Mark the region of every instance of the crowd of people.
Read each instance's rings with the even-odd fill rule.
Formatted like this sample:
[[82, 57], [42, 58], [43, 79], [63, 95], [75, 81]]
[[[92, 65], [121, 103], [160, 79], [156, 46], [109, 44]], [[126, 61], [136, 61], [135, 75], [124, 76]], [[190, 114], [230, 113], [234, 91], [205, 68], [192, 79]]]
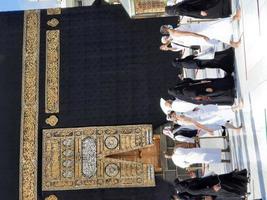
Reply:
[[[167, 0], [167, 5], [165, 9], [166, 14], [173, 16], [184, 16], [198, 18], [198, 23], [181, 23], [174, 27], [171, 25], [163, 25], [159, 28], [162, 35], [160, 50], [173, 52], [178, 56], [172, 61], [172, 65], [177, 68], [177, 84], [168, 89], [168, 94], [173, 98], [168, 100], [161, 98], [160, 103], [162, 110], [166, 115], [166, 119], [173, 125], [164, 127], [163, 134], [176, 141], [191, 143], [195, 143], [195, 137], [213, 136], [215, 131], [228, 129], [232, 129], [233, 133], [240, 134], [243, 125], [235, 126], [232, 121], [236, 112], [242, 109], [243, 105], [242, 98], [236, 101], [235, 81], [233, 76], [235, 72], [234, 67], [234, 54], [235, 48], [239, 48], [241, 43], [242, 33], [237, 41], [233, 39], [233, 23], [237, 23], [241, 18], [241, 8], [237, 9], [233, 14], [231, 11], [231, 0]], [[247, 193], [248, 173], [246, 169], [236, 170], [227, 174], [215, 175], [215, 174], [203, 177], [193, 177], [189, 179], [181, 181], [177, 178], [175, 181], [175, 186], [177, 193], [172, 196], [172, 199], [202, 199], [203, 197], [207, 199], [225, 199], [229, 200], [240, 199], [244, 199]], [[165, 154], [165, 159], [171, 159], [175, 165], [181, 168], [187, 168], [193, 164], [206, 164], [224, 162], [230, 162], [230, 160], [225, 160], [221, 159], [221, 153], [225, 151], [218, 148], [203, 148], [199, 147], [189, 148], [175, 147], [171, 155]], [[224, 78], [210, 78], [202, 79], [184, 78], [182, 74], [184, 69], [204, 69], [207, 68], [217, 68], [222, 69], [225, 73]], [[221, 50], [221, 46], [226, 47]]]

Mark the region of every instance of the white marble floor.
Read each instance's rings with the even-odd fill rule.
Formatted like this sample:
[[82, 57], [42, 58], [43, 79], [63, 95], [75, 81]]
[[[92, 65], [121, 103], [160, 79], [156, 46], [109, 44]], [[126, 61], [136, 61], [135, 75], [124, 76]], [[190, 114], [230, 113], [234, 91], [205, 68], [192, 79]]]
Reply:
[[[267, 112], [267, 29], [267, 0], [234, 0], [233, 7], [235, 11], [237, 7], [241, 7], [242, 11], [242, 18], [240, 23], [234, 25], [235, 33], [235, 38], [238, 39], [243, 33], [242, 41], [242, 45], [236, 49], [236, 80], [238, 97], [243, 99], [244, 103], [244, 107], [242, 111], [237, 114], [235, 121], [236, 125], [242, 123], [243, 129], [239, 135], [230, 131], [230, 154], [225, 155], [232, 160], [231, 164], [218, 164], [209, 166], [209, 170], [218, 173], [223, 173], [228, 172], [236, 168], [240, 169], [247, 168], [251, 175], [251, 180], [249, 187], [250, 194], [248, 200], [260, 199], [264, 200], [267, 199]], [[202, 141], [202, 146], [215, 147], [222, 147], [226, 144], [220, 139], [215, 139], [213, 143], [211, 140]], [[221, 76], [217, 71], [213, 70], [203, 71], [197, 73], [202, 77], [207, 75], [208, 77]]]
[[239, 4], [242, 9], [242, 20], [238, 27], [239, 33], [243, 33], [242, 44], [240, 48], [236, 49], [236, 62], [238, 89], [238, 95], [244, 99], [244, 108], [236, 120], [241, 121], [244, 127], [242, 132], [240, 135], [232, 134], [230, 140], [232, 150], [232, 168], [246, 168], [250, 171], [251, 175], [250, 189], [251, 193], [249, 199], [267, 199], [267, 132], [267, 115], [266, 111], [267, 107], [267, 58], [264, 47], [267, 42], [267, 0], [240, 0]]

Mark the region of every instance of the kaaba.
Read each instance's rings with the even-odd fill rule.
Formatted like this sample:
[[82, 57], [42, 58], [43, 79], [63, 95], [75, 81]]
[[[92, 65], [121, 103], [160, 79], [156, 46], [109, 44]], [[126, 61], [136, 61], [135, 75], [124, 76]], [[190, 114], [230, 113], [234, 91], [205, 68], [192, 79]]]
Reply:
[[159, 138], [156, 129], [165, 123], [166, 119], [159, 106], [159, 99], [167, 96], [167, 89], [177, 81], [176, 69], [170, 67], [170, 62], [176, 54], [159, 52], [160, 35], [159, 28], [162, 24], [176, 23], [176, 18], [131, 19], [120, 5], [101, 5], [97, 6], [61, 9], [36, 10], [0, 13], [1, 37], [0, 53], [1, 77], [1, 133], [1, 199], [17, 200], [57, 199], [62, 200], [157, 200], [168, 199], [173, 190], [172, 185], [161, 176], [157, 176], [157, 172], [161, 170], [160, 161]]

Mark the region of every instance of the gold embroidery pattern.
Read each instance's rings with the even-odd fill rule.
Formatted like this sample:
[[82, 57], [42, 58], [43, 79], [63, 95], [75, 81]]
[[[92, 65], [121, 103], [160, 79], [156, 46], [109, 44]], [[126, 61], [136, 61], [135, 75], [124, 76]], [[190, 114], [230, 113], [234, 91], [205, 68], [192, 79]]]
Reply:
[[38, 105], [39, 97], [38, 99], [39, 77], [39, 51], [40, 15], [39, 11], [34, 10], [30, 11], [25, 11], [24, 16], [24, 34], [23, 53], [22, 94], [21, 123], [20, 166], [20, 200], [37, 200], [37, 157], [38, 147], [37, 149], [38, 141]]
[[51, 195], [47, 197], [46, 196], [45, 200], [58, 200], [57, 196], [53, 195]]
[[50, 30], [46, 32], [46, 72], [45, 91], [45, 112], [48, 113], [58, 113], [59, 111], [59, 79], [60, 57], [60, 31], [58, 30]]
[[155, 186], [154, 168], [152, 164], [146, 164], [135, 161], [131, 161], [113, 158], [113, 155], [147, 147], [153, 144], [152, 133], [152, 125], [130, 125], [128, 126], [115, 126], [93, 127], [70, 128], [52, 129], [47, 129], [43, 130], [43, 142], [42, 185], [42, 189], [46, 191], [57, 190], [73, 190], [84, 189], [103, 188], [148, 187]]
[[158, 1], [152, 0], [135, 0], [134, 2], [135, 6], [135, 10], [136, 14], [140, 14], [155, 13], [164, 13], [165, 11], [165, 1], [163, 0], [156, 0]]
[[54, 115], [49, 116], [45, 121], [46, 123], [47, 124], [51, 126], [55, 126], [58, 122], [58, 118]]
[[48, 20], [47, 25], [51, 26], [52, 27], [56, 27], [59, 23], [59, 22], [56, 18], [52, 18], [54, 19]]
[[60, 15], [61, 13], [61, 8], [49, 8], [51, 9], [47, 9], [47, 15]]

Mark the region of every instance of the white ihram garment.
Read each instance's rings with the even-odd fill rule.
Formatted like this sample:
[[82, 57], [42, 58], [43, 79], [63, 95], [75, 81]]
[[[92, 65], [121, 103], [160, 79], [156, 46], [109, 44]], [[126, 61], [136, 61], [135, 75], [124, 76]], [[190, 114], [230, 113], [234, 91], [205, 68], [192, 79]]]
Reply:
[[199, 105], [191, 103], [181, 100], [177, 99], [172, 102], [171, 108], [165, 106], [165, 102], [166, 102], [162, 97], [160, 100], [160, 105], [163, 112], [164, 112], [167, 116], [168, 112], [173, 111], [182, 113], [180, 112], [186, 112], [191, 111], [195, 108], [199, 106]]
[[198, 105], [184, 101], [183, 101], [179, 99], [175, 99], [172, 103], [172, 106], [171, 107], [173, 111], [178, 112], [187, 112], [191, 111], [195, 108], [199, 106], [200, 105]]
[[220, 163], [221, 161], [221, 150], [217, 148], [176, 148], [172, 156], [172, 159], [175, 165], [181, 168], [185, 168], [188, 167], [193, 164], [203, 163], [207, 164], [212, 163]]
[[[191, 111], [183, 113], [185, 116], [193, 119], [203, 125], [211, 129], [216, 130], [220, 130], [221, 128], [221, 126], [225, 126], [226, 123], [234, 118], [235, 117], [234, 113], [235, 114], [232, 110], [231, 106], [227, 106], [207, 105], [200, 105], [196, 111]], [[178, 122], [179, 124], [183, 124], [182, 122]]]
[[[174, 30], [191, 32], [197, 33], [203, 35], [207, 37], [211, 40], [218, 40], [222, 42], [230, 45], [230, 41], [232, 40], [233, 34], [232, 17], [227, 17], [229, 18], [224, 18], [212, 21], [207, 21], [199, 23], [185, 24], [182, 25]], [[184, 44], [191, 45], [205, 45], [209, 46], [215, 44], [211, 44], [215, 41], [212, 42], [204, 40], [202, 37], [186, 36], [180, 36], [178, 37], [172, 37], [174, 41], [175, 40], [180, 40], [184, 41]]]

